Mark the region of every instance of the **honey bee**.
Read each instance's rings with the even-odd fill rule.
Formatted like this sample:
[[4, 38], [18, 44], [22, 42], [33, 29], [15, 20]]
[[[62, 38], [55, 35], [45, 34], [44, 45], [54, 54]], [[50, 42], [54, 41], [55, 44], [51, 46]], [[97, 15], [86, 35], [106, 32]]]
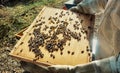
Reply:
[[82, 19], [80, 23], [83, 23], [84, 19], [83, 21]]
[[74, 55], [74, 52], [72, 52], [71, 55]]
[[67, 51], [68, 54], [70, 54], [70, 51]]
[[58, 13], [55, 13], [55, 15], [58, 15]]
[[23, 50], [22, 48], [20, 51], [20, 54]]
[[55, 59], [55, 56], [53, 54], [53, 59]]
[[25, 42], [21, 42], [20, 45], [21, 45]]
[[84, 52], [85, 51], [81, 51], [82, 55]]
[[62, 55], [63, 55], [63, 52], [59, 53]]
[[91, 56], [90, 52], [89, 54], [88, 52], [88, 56]]

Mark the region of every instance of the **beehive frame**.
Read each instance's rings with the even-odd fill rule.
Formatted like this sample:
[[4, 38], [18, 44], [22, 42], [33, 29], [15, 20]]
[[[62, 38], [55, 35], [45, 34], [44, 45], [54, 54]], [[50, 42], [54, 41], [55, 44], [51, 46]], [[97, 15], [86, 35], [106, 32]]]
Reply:
[[[79, 17], [79, 15], [69, 11], [60, 9], [45, 7], [44, 7], [36, 18], [30, 26], [24, 33], [24, 34], [20, 40], [17, 43], [14, 48], [11, 52], [10, 54], [11, 56], [19, 58], [19, 59], [27, 61], [44, 65], [51, 65], [55, 64], [68, 65], [74, 65], [86, 63], [90, 61], [91, 57], [91, 52], [87, 34], [89, 34], [89, 32], [85, 30], [86, 29], [81, 26], [84, 24], [91, 24], [90, 20], [88, 17], [85, 21], [81, 14]], [[43, 43], [41, 46], [37, 47], [37, 51], [41, 52], [41, 54], [38, 53], [38, 54], [35, 53], [36, 49], [35, 49], [34, 45], [38, 45], [35, 43], [34, 42], [40, 43], [39, 44], [40, 45], [42, 41]], [[40, 42], [38, 40], [42, 38], [39, 38], [35, 37], [40, 35], [44, 35], [44, 37], [47, 35], [46, 39], [44, 41], [40, 40]], [[49, 42], [55, 43], [54, 44], [54, 50], [48, 49], [52, 47], [50, 45], [49, 47]], [[61, 43], [62, 41], [62, 45], [60, 44], [58, 44], [60, 40]], [[57, 35], [57, 39], [54, 41], [53, 38], [54, 40]], [[66, 37], [65, 34], [68, 36], [68, 35], [71, 37]], [[63, 30], [58, 30], [56, 30], [60, 28]], [[64, 31], [63, 31], [64, 26], [65, 27]], [[33, 44], [34, 44], [32, 47], [31, 46]], [[66, 42], [65, 40], [66, 38]], [[53, 41], [51, 41], [52, 39]], [[30, 44], [31, 42], [31, 45]], [[61, 46], [58, 46], [59, 45]]]

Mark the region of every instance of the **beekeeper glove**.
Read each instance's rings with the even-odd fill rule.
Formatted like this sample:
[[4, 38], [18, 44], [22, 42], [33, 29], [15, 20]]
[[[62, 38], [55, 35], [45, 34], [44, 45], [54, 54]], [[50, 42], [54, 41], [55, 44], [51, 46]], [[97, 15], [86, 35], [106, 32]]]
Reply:
[[20, 63], [23, 69], [28, 72], [33, 73], [50, 73], [48, 70], [48, 68], [43, 66], [39, 66], [35, 64], [29, 63], [30, 62], [21, 61]]
[[108, 0], [84, 0], [81, 2], [76, 6], [71, 8], [70, 10], [74, 12], [88, 14], [94, 14], [99, 13], [103, 13], [106, 6]]
[[84, 0], [74, 0], [74, 3], [77, 4], [81, 2], [82, 1]]
[[[90, 63], [82, 65], [72, 66], [67, 66], [61, 65], [63, 66], [58, 65], [54, 65], [49, 67], [49, 70], [53, 73], [118, 73], [117, 69], [118, 71], [120, 67], [118, 67], [117, 68], [117, 63], [120, 63], [120, 60], [119, 62], [115, 60], [118, 58], [114, 57], [109, 57], [111, 58], [108, 58], [100, 60], [94, 61]], [[118, 65], [120, 66], [120, 64]]]

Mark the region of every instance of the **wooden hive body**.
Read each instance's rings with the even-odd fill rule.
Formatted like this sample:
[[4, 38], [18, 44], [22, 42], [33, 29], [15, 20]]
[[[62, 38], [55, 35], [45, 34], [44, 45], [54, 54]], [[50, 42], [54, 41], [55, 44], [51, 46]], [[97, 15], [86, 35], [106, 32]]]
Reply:
[[[27, 61], [44, 65], [51, 65], [55, 64], [68, 65], [74, 65], [86, 63], [90, 61], [91, 57], [91, 53], [89, 43], [86, 34], [85, 30], [82, 28], [82, 24], [85, 24], [84, 20], [81, 18], [76, 14], [66, 10], [52, 8], [44, 7], [42, 10], [30, 26], [24, 33], [24, 34], [20, 40], [19, 40], [10, 54], [11, 56], [19, 58], [19, 59]], [[90, 22], [87, 22], [87, 24], [90, 24]], [[87, 21], [89, 21], [88, 19]]]

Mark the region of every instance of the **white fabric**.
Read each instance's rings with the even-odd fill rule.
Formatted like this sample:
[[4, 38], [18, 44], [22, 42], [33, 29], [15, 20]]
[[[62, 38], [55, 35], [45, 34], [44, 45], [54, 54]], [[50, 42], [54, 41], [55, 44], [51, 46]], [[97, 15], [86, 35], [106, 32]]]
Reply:
[[100, 49], [104, 51], [100, 52], [100, 54], [107, 54], [103, 56], [100, 55], [101, 58], [103, 58], [111, 56], [119, 53], [120, 51], [120, 0], [112, 0], [108, 6], [107, 7], [105, 11], [102, 19], [100, 24], [101, 24], [99, 28], [98, 35], [98, 36], [100, 43]]
[[[99, 44], [100, 42], [99, 47], [96, 55], [96, 59], [100, 59], [112, 56], [119, 53], [120, 51], [120, 45], [119, 47], [120, 43], [120, 0], [109, 0], [108, 3], [109, 4], [107, 4], [107, 0], [82, 0], [84, 1], [79, 4], [78, 5], [79, 12], [84, 13], [91, 14], [95, 14], [100, 12], [104, 10], [105, 9], [104, 13], [101, 19], [100, 25], [98, 31], [98, 36], [97, 36], [98, 38]], [[106, 8], [106, 3], [107, 5], [107, 6]]]
[[[97, 53], [96, 55], [96, 59], [101, 59], [117, 55], [118, 55], [118, 54], [120, 51], [120, 0], [109, 0], [107, 4], [107, 0], [85, 0], [78, 5], [79, 12], [84, 13], [91, 14], [95, 14], [104, 10], [105, 9], [104, 13], [101, 19], [100, 25], [98, 31], [98, 35], [97, 35], [99, 43], [99, 47], [96, 53]], [[110, 58], [110, 63], [109, 65], [111, 65], [112, 72], [115, 73], [119, 72], [120, 73], [120, 57], [117, 61], [116, 58]], [[102, 67], [102, 64], [105, 64], [101, 62], [99, 66], [101, 65]], [[107, 67], [108, 65], [105, 65], [105, 67], [103, 67], [103, 69]], [[103, 60], [99, 60], [101, 61]]]
[[117, 73], [117, 68], [116, 64], [117, 66], [116, 57], [111, 57], [110, 60], [110, 64], [112, 71], [112, 73]]
[[79, 12], [89, 14], [95, 14], [101, 12], [103, 12], [106, 6], [107, 2], [107, 0], [84, 0], [78, 4], [78, 6]]

